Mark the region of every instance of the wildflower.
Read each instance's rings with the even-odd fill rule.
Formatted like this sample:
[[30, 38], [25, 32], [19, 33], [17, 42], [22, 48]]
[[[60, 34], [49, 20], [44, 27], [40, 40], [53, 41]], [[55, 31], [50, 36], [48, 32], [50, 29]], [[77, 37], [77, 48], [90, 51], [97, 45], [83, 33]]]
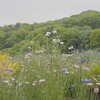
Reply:
[[32, 56], [32, 53], [26, 53], [25, 56], [26, 60], [27, 59], [31, 58], [29, 57]]
[[56, 72], [56, 69], [54, 67], [53, 72]]
[[29, 82], [26, 82], [24, 83], [29, 84]]
[[63, 43], [65, 42], [60, 42], [61, 45], [65, 44]]
[[92, 78], [94, 81], [98, 81], [96, 78], [92, 77]]
[[2, 78], [2, 80], [8, 80], [6, 78]]
[[5, 80], [2, 82], [9, 83], [9, 81], [7, 80]]
[[31, 47], [28, 47], [28, 49], [31, 49]]
[[22, 84], [22, 82], [19, 82], [19, 86], [23, 85]]
[[64, 72], [68, 70], [66, 68], [62, 68], [63, 73]]
[[84, 78], [83, 77], [81, 81], [84, 82], [90, 82], [92, 80], [90, 79]]
[[56, 39], [51, 40], [54, 42], [56, 42]]
[[39, 50], [35, 51], [37, 54], [45, 52], [42, 50], [37, 51]]
[[9, 60], [12, 60], [12, 57], [9, 57]]
[[58, 34], [57, 33], [56, 29], [55, 31], [53, 31], [54, 34]]
[[96, 87], [94, 90], [95, 93], [98, 93], [99, 91], [98, 87], [97, 89]]
[[14, 81], [15, 81], [15, 78], [11, 77], [11, 80]]
[[33, 83], [32, 85], [34, 86], [36, 84]]
[[99, 77], [100, 77], [100, 75], [96, 75]]
[[75, 73], [71, 71], [70, 71], [71, 74]]
[[60, 41], [60, 39], [53, 39], [52, 41], [56, 43], [59, 43]]
[[37, 83], [37, 81], [34, 81], [34, 83]]
[[[12, 77], [11, 76], [12, 74], [16, 72], [18, 65], [17, 67], [18, 63], [14, 63], [10, 60], [13, 58], [6, 56], [8, 55], [1, 55], [0, 53], [0, 76], [4, 78]], [[8, 72], [11, 71], [13, 73]]]
[[39, 82], [42, 83], [40, 82], [45, 82], [45, 79], [40, 79]]
[[16, 80], [15, 83], [18, 83], [18, 80]]
[[65, 71], [66, 74], [71, 74], [67, 71]]
[[44, 35], [48, 37], [51, 33], [49, 32], [45, 32], [47, 33]]
[[71, 46], [67, 48], [69, 49], [67, 50], [71, 50], [75, 47]]
[[75, 64], [74, 67], [76, 68], [80, 67], [80, 66]]
[[86, 67], [82, 68], [87, 71], [90, 71], [90, 69]]
[[81, 61], [86, 61], [88, 59], [86, 58], [82, 58]]
[[9, 71], [15, 71], [13, 69], [9, 69]]
[[94, 84], [92, 83], [88, 83], [86, 84], [83, 85], [91, 86]]
[[73, 56], [71, 54], [67, 54], [66, 57], [68, 57]]
[[96, 85], [100, 85], [100, 83], [96, 83]]

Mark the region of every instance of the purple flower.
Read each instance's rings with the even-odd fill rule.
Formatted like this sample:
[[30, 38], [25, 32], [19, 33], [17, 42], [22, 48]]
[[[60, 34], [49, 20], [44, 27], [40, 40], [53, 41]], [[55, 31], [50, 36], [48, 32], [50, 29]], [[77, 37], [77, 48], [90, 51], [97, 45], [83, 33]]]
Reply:
[[81, 81], [84, 82], [90, 82], [92, 80], [90, 79], [84, 78], [83, 77]]
[[62, 68], [63, 73], [64, 72], [68, 70], [66, 68]]
[[40, 79], [39, 82], [42, 83], [40, 82], [45, 82], [45, 79]]
[[81, 61], [86, 61], [87, 59], [88, 58], [85, 58], [81, 59]]
[[8, 80], [6, 78], [2, 78], [2, 80]]
[[15, 71], [13, 69], [9, 69], [9, 71]]

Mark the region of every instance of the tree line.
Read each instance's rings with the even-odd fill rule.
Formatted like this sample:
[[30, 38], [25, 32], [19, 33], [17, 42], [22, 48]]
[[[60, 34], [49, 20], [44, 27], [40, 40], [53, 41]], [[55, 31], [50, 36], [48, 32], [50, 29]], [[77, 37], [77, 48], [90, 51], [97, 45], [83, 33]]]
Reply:
[[[55, 49], [56, 45], [58, 45], [58, 49], [63, 53], [67, 53], [68, 51], [68, 47], [73, 45], [75, 50], [79, 49], [82, 50], [95, 49], [99, 49], [100, 47], [100, 12], [92, 10], [87, 10], [89, 11], [84, 11], [79, 14], [73, 15], [67, 18], [67, 17], [62, 19], [51, 21], [44, 22], [40, 23], [36, 23], [36, 22], [32, 24], [25, 23], [21, 23], [19, 22], [14, 25], [5, 25], [1, 27], [0, 28], [0, 50], [11, 54], [15, 54], [19, 52], [27, 52], [33, 50], [38, 50], [49, 47], [51, 49]], [[60, 40], [59, 43], [54, 43], [58, 41], [54, 41], [52, 40], [56, 39]], [[51, 34], [48, 36], [46, 36], [47, 31], [48, 32]], [[60, 42], [63, 42], [63, 45], [60, 45]], [[29, 48], [30, 46], [30, 50]]]

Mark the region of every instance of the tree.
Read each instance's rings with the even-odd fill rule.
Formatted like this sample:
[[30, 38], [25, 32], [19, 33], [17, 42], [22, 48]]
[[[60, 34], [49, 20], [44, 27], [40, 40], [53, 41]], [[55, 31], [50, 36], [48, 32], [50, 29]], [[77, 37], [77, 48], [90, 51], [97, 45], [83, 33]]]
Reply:
[[5, 32], [1, 31], [0, 32], [0, 50], [4, 49], [4, 45], [6, 37], [5, 34]]
[[94, 29], [90, 35], [90, 46], [93, 48], [99, 48], [100, 46], [100, 29], [95, 29], [95, 31]]
[[70, 46], [74, 46], [74, 49], [79, 49], [81, 41], [80, 39], [81, 33], [80, 35], [81, 31], [80, 30], [73, 28], [67, 28], [67, 29], [63, 35], [62, 33], [61, 40], [65, 43], [63, 44], [67, 47], [65, 48], [67, 52], [68, 47]]

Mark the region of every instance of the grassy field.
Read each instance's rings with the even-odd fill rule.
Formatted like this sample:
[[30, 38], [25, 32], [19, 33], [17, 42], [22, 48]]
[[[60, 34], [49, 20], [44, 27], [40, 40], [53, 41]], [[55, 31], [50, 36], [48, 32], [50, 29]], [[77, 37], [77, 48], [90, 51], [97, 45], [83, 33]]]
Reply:
[[[74, 52], [71, 54], [62, 54], [56, 53], [48, 54], [44, 52], [37, 53], [29, 52], [24, 54], [20, 54], [8, 58], [10, 62], [15, 63], [17, 63], [17, 68], [13, 67], [8, 72], [8, 65], [7, 67], [8, 62], [5, 61], [6, 65], [6, 67], [4, 64], [2, 59], [0, 58], [1, 61], [0, 66], [3, 66], [1, 67], [0, 68], [1, 77], [0, 84], [0, 100], [100, 100], [100, 53], [95, 51], [82, 51], [81, 53], [77, 51], [78, 52]], [[6, 76], [10, 73], [9, 77]], [[3, 70], [5, 66], [6, 70]]]

